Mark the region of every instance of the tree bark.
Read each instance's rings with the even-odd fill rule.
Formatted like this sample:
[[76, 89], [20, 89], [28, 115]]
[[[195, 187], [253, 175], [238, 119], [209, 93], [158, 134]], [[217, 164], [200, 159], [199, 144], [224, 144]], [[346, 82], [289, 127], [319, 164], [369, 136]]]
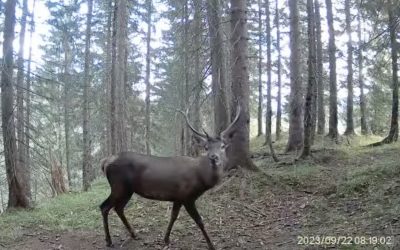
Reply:
[[[195, 129], [199, 130], [201, 126], [200, 113], [200, 96], [202, 88], [202, 79], [201, 72], [202, 72], [200, 60], [201, 60], [201, 55], [200, 51], [202, 47], [202, 24], [201, 13], [202, 9], [201, 2], [197, 1], [193, 1], [194, 7], [194, 31], [195, 29], [194, 40], [195, 49], [194, 56], [194, 69], [195, 91], [193, 117], [193, 125]], [[189, 155], [195, 157], [200, 156], [200, 149], [195, 143], [191, 143]]]
[[226, 97], [226, 71], [224, 67], [225, 54], [224, 53], [222, 33], [222, 27], [220, 26], [221, 20], [221, 9], [219, 0], [207, 0], [207, 13], [211, 51], [211, 61], [212, 83], [212, 89], [214, 105], [214, 130], [215, 134], [218, 134], [224, 130], [228, 125], [229, 120], [228, 115], [228, 105]]
[[[36, 1], [37, 0], [34, 0], [33, 3], [32, 13], [31, 13], [29, 41], [30, 41], [29, 45], [28, 60], [27, 70], [26, 97], [26, 113], [25, 136], [25, 143], [26, 145], [25, 150], [26, 148], [25, 157], [25, 165], [26, 163], [29, 178], [31, 181], [31, 169], [30, 148], [30, 144], [31, 114], [31, 72], [32, 50], [32, 39], [35, 25], [34, 22], [34, 12]], [[30, 192], [30, 198], [32, 201], [32, 195]]]
[[262, 33], [262, 9], [261, 0], [258, 0], [258, 8], [259, 6], [258, 15], [258, 129], [257, 136], [261, 136], [263, 134], [262, 129], [263, 106], [262, 75]]
[[389, 20], [390, 42], [391, 48], [392, 70], [392, 83], [393, 81], [392, 90], [392, 106], [391, 119], [390, 130], [388, 136], [382, 141], [385, 143], [390, 143], [394, 142], [398, 140], [399, 127], [398, 122], [398, 112], [399, 98], [398, 91], [399, 87], [398, 80], [398, 63], [397, 65], [398, 56], [396, 36], [397, 33], [396, 30], [397, 25], [396, 18], [394, 11], [394, 5], [392, 2], [392, 6], [388, 9], [389, 15]]
[[269, 144], [272, 139], [271, 136], [272, 115], [271, 96], [271, 84], [272, 86], [271, 79], [272, 70], [271, 63], [271, 35], [270, 14], [270, 4], [269, 0], [266, 0], [265, 4], [266, 16], [266, 31], [267, 53], [267, 63], [266, 67], [267, 75], [267, 97], [266, 118], [266, 143]]
[[13, 107], [14, 101], [13, 78], [13, 44], [15, 28], [15, 14], [16, 0], [7, 0], [5, 7], [5, 14], [3, 38], [3, 65], [1, 75], [1, 96], [2, 124], [3, 138], [4, 156], [9, 193], [8, 208], [22, 207], [23, 208], [29, 207], [29, 202], [28, 195], [25, 188], [23, 186], [23, 176], [16, 157], [17, 153]]
[[303, 103], [302, 96], [302, 81], [300, 71], [300, 42], [299, 21], [298, 4], [297, 0], [289, 0], [290, 18], [290, 47], [291, 51], [290, 62], [290, 80], [291, 84], [290, 89], [290, 101], [289, 105], [290, 109], [289, 118], [289, 137], [287, 146], [285, 151], [292, 151], [301, 149], [303, 141], [303, 133], [302, 110]]
[[146, 86], [145, 109], [145, 138], [146, 154], [149, 155], [151, 154], [150, 137], [151, 130], [150, 117], [151, 108], [150, 103], [150, 87], [151, 89], [150, 80], [150, 75], [151, 53], [151, 36], [152, 14], [152, 0], [148, 0], [146, 1], [147, 13], [147, 28], [146, 47], [147, 51], [146, 52], [146, 69], [145, 82]]
[[330, 71], [329, 78], [330, 93], [329, 102], [329, 128], [328, 137], [336, 141], [338, 140], [338, 116], [337, 95], [337, 91], [336, 68], [336, 55], [335, 34], [333, 20], [332, 4], [331, 0], [326, 0], [327, 16], [328, 29], [329, 37], [328, 45], [329, 57], [329, 67]]
[[16, 119], [17, 125], [17, 148], [18, 152], [17, 154], [18, 164], [22, 171], [23, 175], [23, 186], [26, 190], [26, 192], [30, 198], [31, 197], [30, 186], [30, 173], [29, 168], [26, 164], [26, 152], [25, 131], [25, 127], [24, 94], [24, 75], [24, 47], [25, 43], [26, 23], [28, 12], [27, 0], [23, 0], [22, 15], [20, 23], [21, 26], [19, 36], [19, 49], [17, 63], [17, 82], [16, 86], [17, 90], [17, 115]]
[[89, 122], [89, 100], [88, 94], [90, 87], [90, 66], [91, 60], [90, 53], [91, 25], [93, 5], [93, 0], [87, 0], [88, 8], [86, 28], [85, 54], [84, 75], [83, 105], [83, 160], [83, 167], [82, 169], [83, 175], [82, 179], [83, 183], [83, 190], [86, 191], [90, 188], [90, 184], [92, 172], [91, 157], [90, 129]]
[[355, 133], [354, 129], [353, 112], [353, 94], [354, 96], [353, 89], [353, 49], [352, 38], [351, 17], [350, 8], [351, 8], [350, 4], [350, 0], [345, 0], [345, 4], [346, 26], [346, 31], [348, 36], [347, 49], [347, 64], [348, 69], [347, 78], [347, 89], [348, 93], [347, 98], [347, 110], [346, 129], [344, 133], [346, 135], [354, 135]]
[[63, 31], [63, 47], [65, 51], [64, 54], [64, 63], [63, 82], [64, 84], [63, 89], [64, 123], [65, 148], [66, 166], [69, 187], [72, 187], [72, 172], [70, 164], [70, 126], [69, 113], [70, 109], [69, 105], [70, 99], [69, 95], [70, 73], [70, 69], [72, 61], [71, 48], [68, 39], [68, 35], [66, 31]]
[[127, 16], [127, 0], [118, 0], [117, 3], [117, 24], [116, 37], [117, 55], [116, 67], [117, 73], [116, 78], [117, 82], [116, 87], [116, 94], [117, 98], [116, 102], [117, 108], [117, 122], [116, 126], [117, 130], [117, 152], [126, 151], [127, 149], [127, 142], [126, 119], [126, 100], [127, 94], [126, 90], [127, 74], [127, 25], [128, 21]]
[[107, 24], [106, 28], [107, 32], [106, 39], [105, 58], [106, 72], [104, 77], [105, 81], [104, 81], [106, 93], [106, 98], [107, 102], [106, 106], [107, 112], [106, 124], [107, 124], [105, 131], [106, 135], [105, 140], [106, 153], [105, 156], [112, 154], [112, 146], [114, 139], [114, 143], [116, 138], [112, 139], [111, 127], [112, 127], [111, 119], [112, 121], [111, 108], [111, 98], [112, 100], [111, 89], [112, 67], [112, 59], [113, 37], [113, 25], [114, 11], [112, 5], [113, 1], [108, 1], [107, 8], [108, 15], [107, 16]]
[[110, 94], [110, 132], [111, 136], [110, 141], [111, 154], [115, 154], [118, 152], [117, 143], [117, 121], [116, 106], [116, 102], [117, 94], [116, 96], [117, 84], [117, 69], [116, 65], [117, 55], [117, 26], [118, 6], [117, 1], [118, 0], [114, 1], [113, 19], [112, 23], [111, 52], [111, 65]]
[[228, 167], [232, 167], [236, 165], [249, 169], [256, 170], [257, 168], [251, 160], [249, 153], [249, 124], [250, 120], [249, 109], [249, 91], [250, 93], [248, 66], [248, 48], [247, 17], [246, 0], [231, 0], [231, 28], [232, 34], [231, 39], [231, 43], [233, 47], [232, 56], [232, 106], [232, 115], [236, 114], [236, 104], [241, 105], [242, 111], [241, 116], [237, 124], [236, 132], [232, 139], [231, 145], [228, 149], [228, 156], [229, 160]]
[[276, 49], [278, 53], [277, 64], [277, 85], [278, 89], [277, 98], [277, 106], [276, 125], [276, 140], [280, 140], [281, 130], [281, 119], [282, 113], [281, 106], [281, 58], [280, 37], [280, 18], [278, 4], [278, 0], [275, 0], [275, 4], [276, 10], [275, 14], [276, 36], [277, 41], [276, 42]]
[[361, 27], [361, 7], [358, 12], [357, 18], [358, 20], [357, 32], [358, 40], [358, 77], [360, 92], [360, 108], [361, 120], [360, 118], [361, 126], [361, 133], [362, 135], [366, 135], [370, 132], [369, 131], [367, 123], [367, 114], [366, 105], [367, 107], [366, 99], [364, 93], [364, 89], [363, 68], [363, 48], [362, 44]]
[[324, 91], [325, 85], [324, 87], [323, 70], [323, 60], [321, 34], [321, 22], [320, 7], [319, 0], [315, 0], [315, 13], [316, 35], [316, 46], [317, 66], [316, 70], [317, 74], [317, 134], [322, 135], [325, 133], [325, 114], [324, 95]]
[[304, 136], [303, 149], [300, 158], [306, 158], [311, 155], [312, 136], [313, 122], [312, 118], [313, 112], [313, 105], [316, 99], [314, 88], [316, 84], [316, 70], [315, 37], [315, 25], [313, 4], [313, 0], [307, 0], [307, 12], [308, 34], [308, 80], [306, 96], [305, 102], [304, 121]]

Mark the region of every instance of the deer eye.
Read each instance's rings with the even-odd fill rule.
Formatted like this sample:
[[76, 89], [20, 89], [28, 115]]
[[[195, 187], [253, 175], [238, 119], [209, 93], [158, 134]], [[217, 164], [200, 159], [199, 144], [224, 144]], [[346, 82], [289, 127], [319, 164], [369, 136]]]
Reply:
[[222, 145], [221, 143], [221, 149], [225, 149], [227, 145], [223, 143]]

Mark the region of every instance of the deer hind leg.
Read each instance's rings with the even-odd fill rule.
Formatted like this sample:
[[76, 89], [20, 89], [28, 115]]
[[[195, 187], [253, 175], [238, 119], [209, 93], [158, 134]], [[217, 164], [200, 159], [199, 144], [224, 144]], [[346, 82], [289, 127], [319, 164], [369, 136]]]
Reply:
[[184, 206], [188, 213], [191, 217], [196, 223], [201, 230], [210, 250], [215, 250], [215, 249], [205, 229], [202, 219], [197, 210], [194, 202], [189, 202], [191, 203], [186, 203]]
[[108, 219], [109, 212], [113, 207], [114, 205], [112, 201], [111, 194], [100, 206], [101, 211], [103, 219], [103, 223], [105, 234], [105, 239], [108, 247], [112, 247], [112, 243], [109, 230]]
[[126, 205], [130, 199], [132, 195], [132, 192], [130, 192], [119, 199], [114, 208], [115, 211], [125, 226], [133, 239], [137, 238], [131, 226], [127, 220], [124, 214], [124, 209]]
[[172, 228], [179, 214], [180, 209], [182, 205], [181, 203], [175, 202], [173, 204], [173, 208], [172, 208], [170, 221], [166, 232], [165, 234], [164, 241], [166, 245], [169, 245], [170, 241], [169, 239]]

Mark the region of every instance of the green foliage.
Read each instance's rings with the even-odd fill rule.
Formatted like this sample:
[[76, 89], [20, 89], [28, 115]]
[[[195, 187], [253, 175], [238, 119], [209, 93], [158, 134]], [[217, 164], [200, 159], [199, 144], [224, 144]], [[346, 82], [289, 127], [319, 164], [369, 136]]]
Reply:
[[101, 203], [109, 194], [109, 189], [108, 184], [104, 181], [99, 181], [95, 183], [90, 191], [61, 195], [49, 200], [42, 202], [35, 208], [31, 210], [22, 210], [10, 211], [0, 216], [0, 226], [2, 229], [0, 236], [0, 242], [7, 242], [15, 239], [21, 237], [26, 229], [34, 228], [60, 231], [86, 228], [87, 229], [95, 229], [101, 227], [102, 223], [99, 207]]

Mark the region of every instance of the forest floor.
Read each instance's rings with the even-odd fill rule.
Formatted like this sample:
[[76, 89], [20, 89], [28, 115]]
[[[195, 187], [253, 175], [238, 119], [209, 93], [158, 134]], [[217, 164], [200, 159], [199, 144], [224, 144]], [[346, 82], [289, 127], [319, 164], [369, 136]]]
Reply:
[[[367, 138], [356, 137], [348, 139], [344, 138], [339, 146], [320, 139], [315, 147], [312, 158], [308, 160], [294, 161], [296, 155], [286, 154], [277, 155], [285, 164], [273, 163], [260, 139], [253, 140], [252, 145], [255, 161], [263, 172], [259, 173], [237, 171], [225, 179], [223, 186], [208, 192], [198, 200], [198, 209], [204, 220], [206, 228], [217, 249], [400, 249], [400, 143], [373, 148], [363, 146], [380, 138]], [[31, 211], [20, 211], [8, 212], [0, 216], [0, 248], [11, 249], [106, 249], [101, 217], [98, 206], [108, 196], [109, 188], [105, 180], [97, 180], [89, 192], [65, 194], [43, 202]], [[131, 240], [122, 224], [114, 212], [110, 213], [110, 229], [115, 249], [163, 249], [162, 239], [169, 219], [171, 207], [169, 203], [152, 201], [134, 196], [126, 208], [126, 214], [140, 239]], [[200, 231], [186, 213], [182, 211], [172, 231], [170, 249], [206, 249], [206, 244]], [[344, 237], [339, 244], [318, 244], [316, 236]], [[284, 145], [276, 143], [277, 152], [283, 152]], [[304, 246], [298, 243], [309, 243]]]

